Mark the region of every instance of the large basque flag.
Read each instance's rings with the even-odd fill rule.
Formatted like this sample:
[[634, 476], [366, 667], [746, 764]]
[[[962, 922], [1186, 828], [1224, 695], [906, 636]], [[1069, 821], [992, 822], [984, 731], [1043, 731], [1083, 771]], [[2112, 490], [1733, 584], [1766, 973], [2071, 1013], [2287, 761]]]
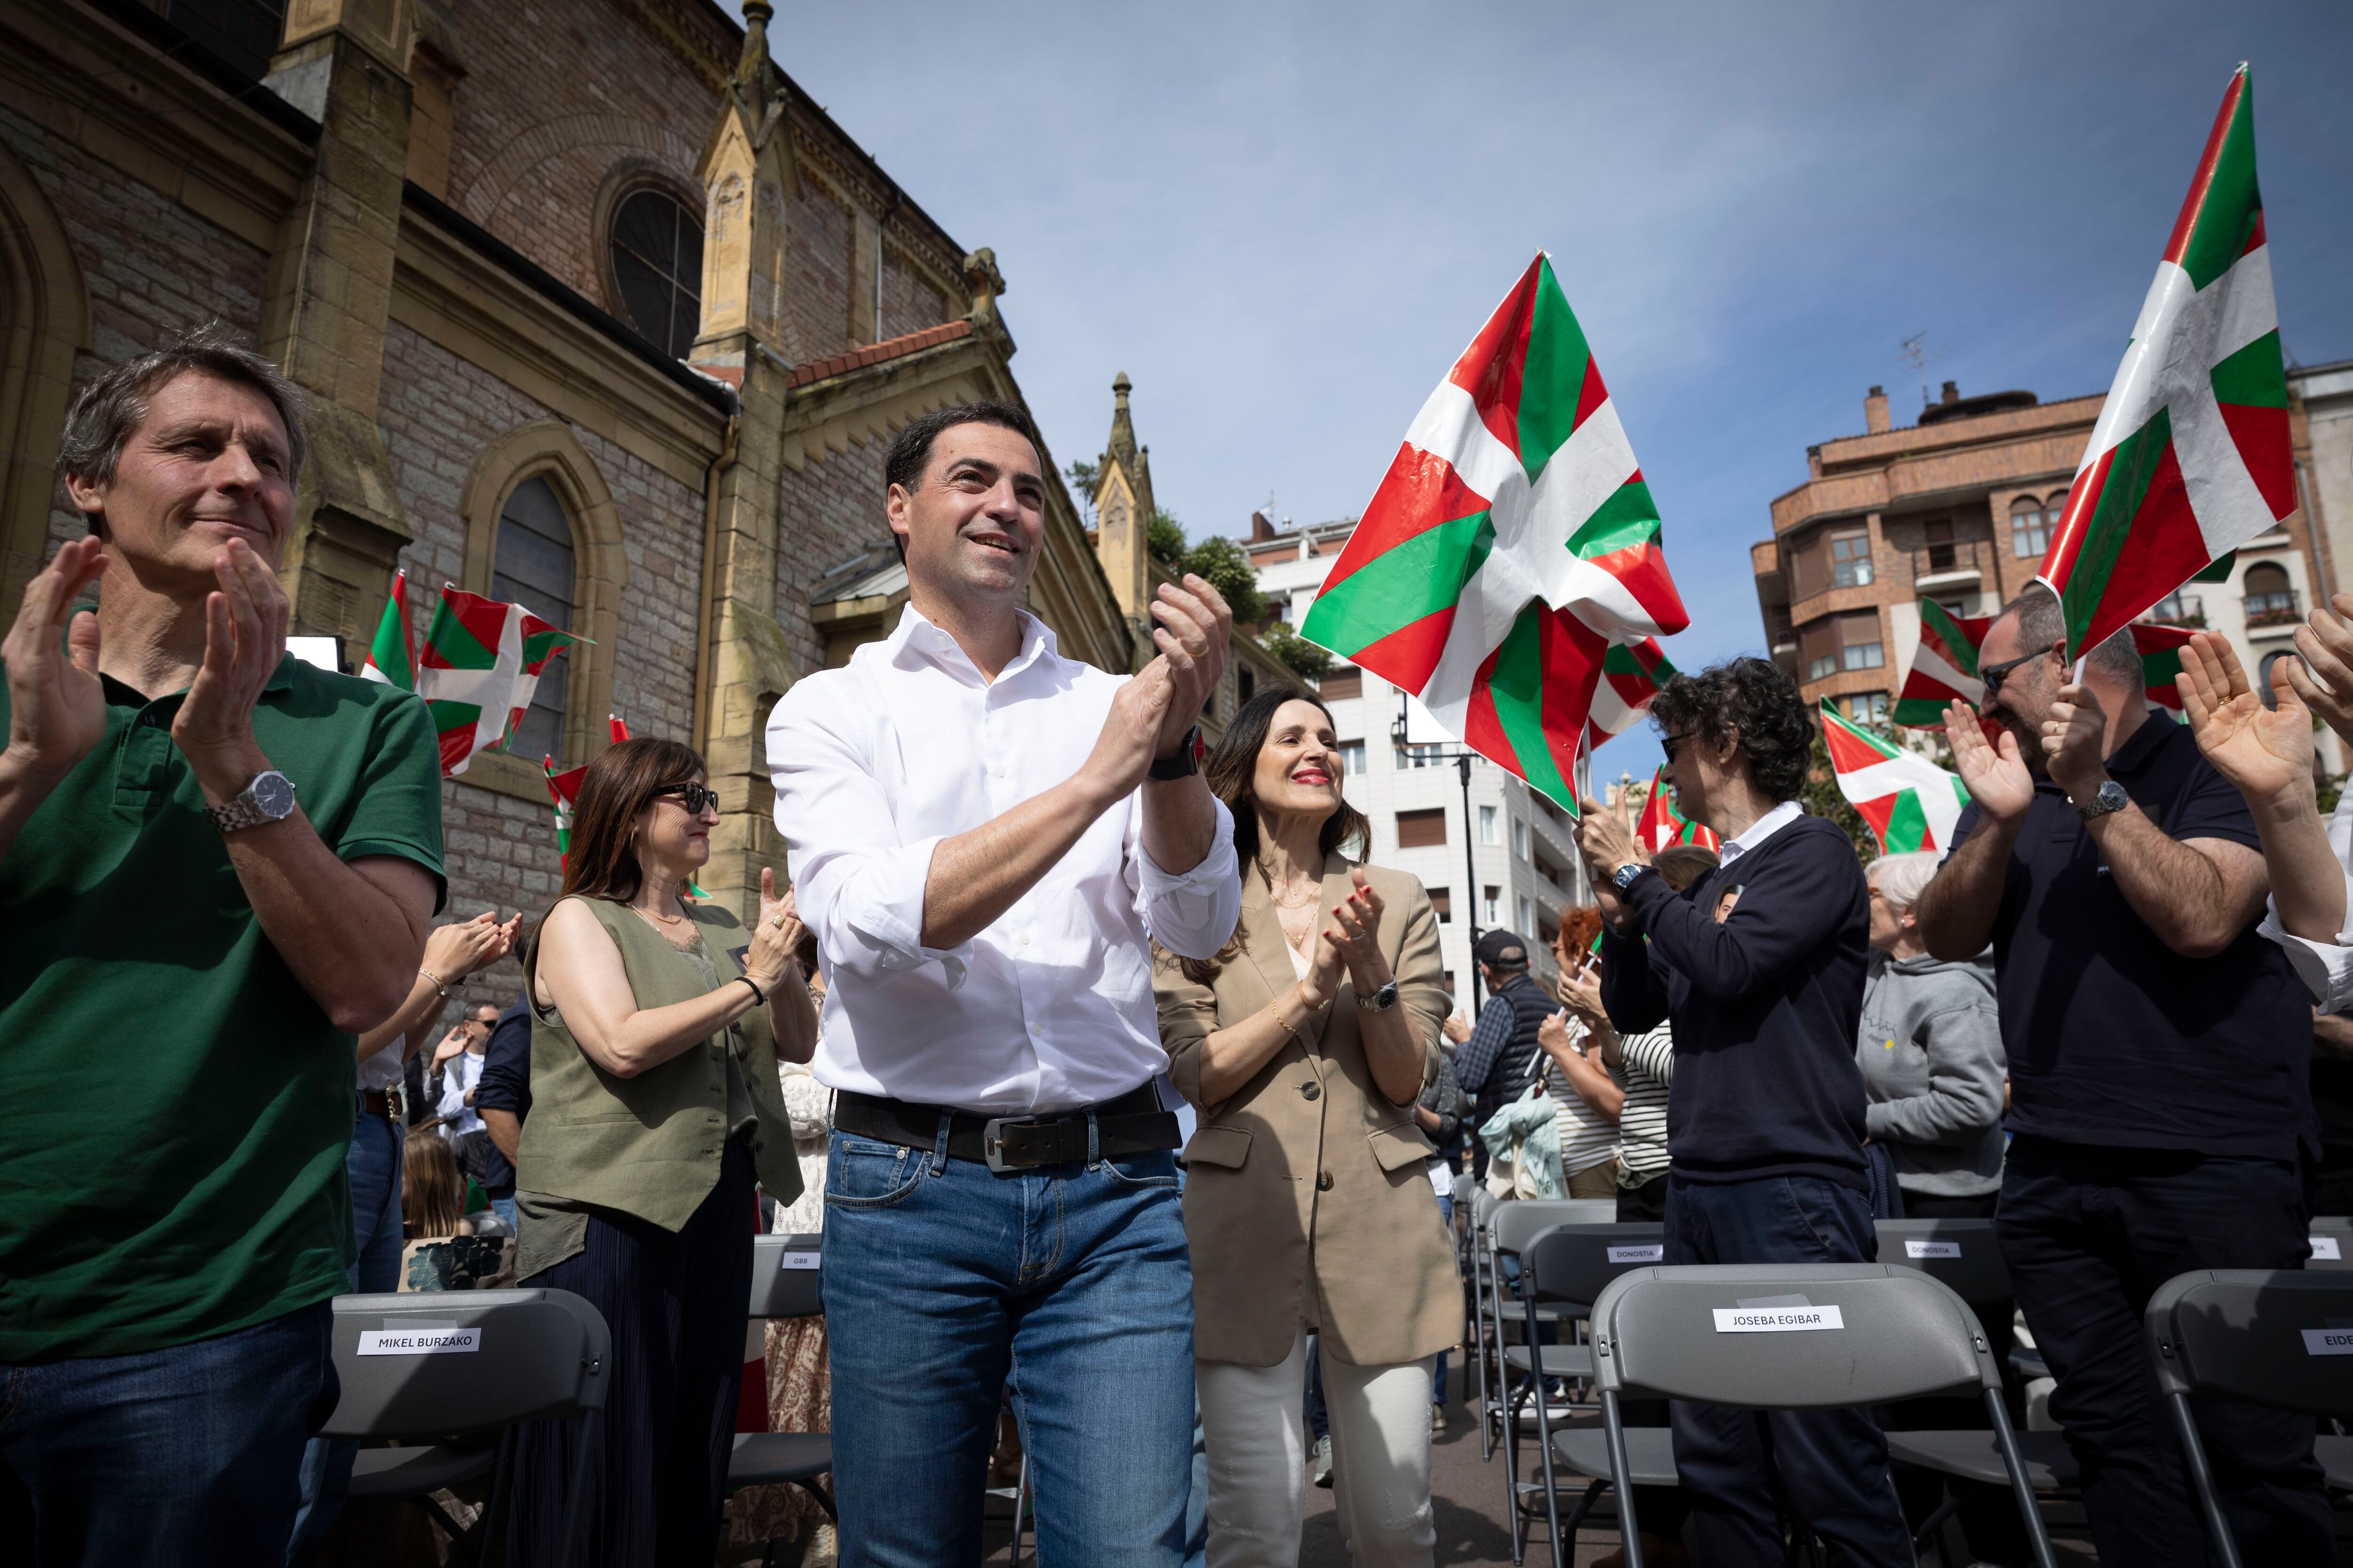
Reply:
[[1603, 655], [1601, 677], [1591, 701], [1585, 744], [1588, 754], [1607, 741], [1632, 727], [1648, 714], [1651, 701], [1669, 679], [1678, 673], [1654, 637], [1631, 644], [1613, 644]]
[[1304, 636], [1419, 697], [1440, 724], [1573, 813], [1575, 763], [1609, 647], [1676, 632], [1689, 623], [1660, 549], [1661, 521], [1588, 343], [1545, 256], [1538, 256], [1424, 405], [1301, 628]]
[[1852, 724], [1824, 700], [1820, 710], [1826, 744], [1840, 791], [1871, 826], [1886, 855], [1951, 847], [1953, 829], [1969, 797], [1957, 775]]
[[1892, 715], [1894, 722], [1906, 727], [1943, 729], [1947, 704], [1957, 700], [1976, 709], [1982, 706], [1984, 690], [1978, 670], [1979, 647], [1994, 617], [1960, 617], [1935, 601], [1924, 598], [1918, 602], [1920, 626], [1918, 645]]
[[2284, 363], [2256, 170], [2251, 76], [2243, 64], [2230, 82], [2199, 166], [2073, 485], [2041, 577], [2063, 600], [2071, 650], [2079, 656], [2135, 619], [2234, 547], [2274, 528], [2295, 507]]

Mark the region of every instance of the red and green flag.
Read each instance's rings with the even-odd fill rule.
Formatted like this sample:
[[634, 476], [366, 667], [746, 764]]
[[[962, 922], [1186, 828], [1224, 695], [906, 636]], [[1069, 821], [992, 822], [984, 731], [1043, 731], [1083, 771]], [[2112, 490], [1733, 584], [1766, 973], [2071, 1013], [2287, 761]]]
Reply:
[[1653, 853], [1676, 845], [1689, 845], [1721, 852], [1721, 839], [1712, 829], [1683, 816], [1661, 767], [1656, 771], [1636, 831], [1644, 847]]
[[516, 605], [501, 602], [446, 585], [418, 658], [416, 690], [427, 700], [438, 731], [444, 776], [463, 773], [474, 752], [501, 744], [512, 722], [525, 709], [548, 658], [580, 639], [550, 626]]
[[413, 691], [416, 688], [417, 655], [406, 594], [406, 573], [397, 572], [362, 672], [363, 678]]
[[2229, 85], [2197, 171], [2077, 473], [2040, 577], [2063, 601], [2071, 650], [2080, 655], [2133, 621], [2238, 545], [2270, 531], [2295, 507], [2284, 372], [2256, 165], [2251, 75], [2242, 63]]
[[2176, 680], [2182, 671], [2180, 649], [2195, 633], [2193, 628], [2137, 622], [2130, 629], [2134, 644], [2141, 662], [2145, 692], [2147, 700], [2171, 712], [2179, 720], [2186, 721], [2183, 703]]
[[[560, 861], [568, 857], [569, 838], [578, 796], [589, 764], [584, 763], [559, 773], [554, 768], [552, 758], [543, 757], [543, 763], [554, 808], [554, 828]], [[617, 744], [630, 738], [626, 725], [617, 716], [608, 715], [608, 729], [611, 742]]]
[[1969, 798], [1957, 775], [1851, 722], [1824, 700], [1820, 710], [1826, 745], [1840, 791], [1871, 826], [1885, 855], [1951, 847], [1954, 826]]
[[1544, 256], [1540, 253], [1423, 405], [1301, 628], [1304, 636], [1418, 696], [1442, 726], [1570, 811], [1576, 811], [1575, 765], [1609, 647], [1673, 633], [1689, 623], [1661, 551], [1661, 520], [1588, 342]]
[[1647, 715], [1651, 701], [1669, 679], [1677, 673], [1654, 637], [1631, 644], [1611, 644], [1603, 656], [1601, 679], [1594, 693], [1586, 731], [1586, 747], [1588, 754], [1611, 738], [1629, 730]]
[[1920, 627], [1918, 645], [1892, 715], [1894, 723], [1913, 728], [1943, 729], [1949, 702], [1959, 700], [1974, 709], [1983, 704], [1983, 685], [1978, 675], [1978, 649], [1994, 617], [1961, 617], [1934, 600], [1923, 598], [1918, 603]]

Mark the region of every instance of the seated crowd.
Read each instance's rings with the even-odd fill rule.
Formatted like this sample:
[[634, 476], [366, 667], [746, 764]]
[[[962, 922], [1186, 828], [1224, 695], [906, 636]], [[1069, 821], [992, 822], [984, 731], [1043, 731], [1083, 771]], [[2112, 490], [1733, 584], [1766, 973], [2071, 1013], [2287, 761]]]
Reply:
[[[753, 922], [691, 891], [720, 816], [702, 757], [674, 740], [622, 742], [587, 768], [559, 894], [547, 910], [433, 923], [445, 894], [437, 740], [423, 703], [287, 658], [280, 566], [307, 444], [299, 395], [261, 358], [207, 331], [104, 374], [75, 404], [59, 467], [90, 531], [58, 550], [7, 632], [0, 781], [0, 1532], [40, 1564], [313, 1562], [343, 1507], [356, 1447], [318, 1435], [337, 1400], [329, 1302], [339, 1294], [531, 1286], [585, 1298], [614, 1336], [605, 1415], [510, 1429], [498, 1461], [503, 1562], [552, 1563], [576, 1523], [596, 1563], [711, 1563], [726, 1529], [755, 1539], [824, 1523], [790, 1499], [728, 1507], [728, 1465], [744, 1389], [751, 1226], [824, 1235], [823, 1321], [768, 1328], [769, 1418], [830, 1434], [842, 1563], [977, 1563], [984, 1491], [1010, 1409], [1045, 1562], [1293, 1565], [1313, 1467], [1358, 1563], [1432, 1563], [1431, 1447], [1465, 1314], [1453, 1199], [1463, 1171], [1499, 1200], [1591, 1199], [1663, 1229], [1667, 1265], [1870, 1262], [1881, 1218], [1990, 1219], [2106, 1563], [2200, 1563], [2202, 1531], [2141, 1349], [2140, 1311], [2158, 1285], [2193, 1268], [2300, 1268], [2314, 1203], [2346, 1206], [2312, 1089], [2313, 1052], [2353, 1003], [2353, 805], [2324, 825], [2314, 791], [2315, 720], [2353, 742], [2353, 598], [2316, 612], [2261, 694], [2216, 637], [2185, 650], [2185, 724], [2150, 708], [2128, 638], [2098, 646], [2073, 677], [2058, 604], [2039, 588], [2005, 607], [1982, 646], [1987, 733], [1957, 704], [1947, 731], [1971, 804], [1949, 851], [1860, 859], [1842, 830], [1801, 810], [1812, 722], [1788, 678], [1753, 658], [1673, 678], [1652, 707], [1680, 807], [1724, 847], [1651, 851], [1590, 802], [1577, 828], [1597, 900], [1562, 924], [1544, 983], [1525, 933], [1484, 932], [1477, 1019], [1452, 1016], [1431, 900], [1414, 877], [1370, 864], [1329, 710], [1304, 690], [1261, 691], [1203, 748], [1198, 721], [1227, 663], [1230, 614], [1198, 576], [1156, 591], [1151, 663], [1131, 679], [1077, 664], [1020, 605], [1041, 545], [1045, 478], [1025, 415], [990, 402], [922, 416], [892, 446], [882, 505], [906, 560], [911, 603], [893, 632], [780, 700], [765, 738], [792, 886], [764, 871]], [[1671, 1431], [1679, 1487], [1640, 1502], [1648, 1563], [1781, 1563], [1792, 1521], [1838, 1563], [1906, 1563], [1926, 1509], [1872, 1410], [1750, 1411], [1680, 1400], [1626, 1410]], [[2336, 1561], [2309, 1420], [2206, 1403], [2196, 1416], [2243, 1559], [2281, 1565]], [[522, 990], [435, 1035], [461, 983], [513, 956]], [[2028, 1561], [1999, 1506], [1961, 1513], [1981, 1561]]]

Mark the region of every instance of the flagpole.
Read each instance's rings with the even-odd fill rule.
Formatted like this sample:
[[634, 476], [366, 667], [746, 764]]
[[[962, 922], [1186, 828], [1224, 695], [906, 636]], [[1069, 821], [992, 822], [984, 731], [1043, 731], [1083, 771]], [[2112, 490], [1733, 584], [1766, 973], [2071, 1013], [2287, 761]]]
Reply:
[[1472, 999], [1471, 1016], [1475, 1018], [1480, 1004], [1480, 973], [1476, 952], [1480, 933], [1477, 917], [1477, 877], [1475, 869], [1472, 808], [1469, 795], [1473, 754], [1466, 750], [1457, 754], [1456, 761], [1461, 789], [1465, 827], [1464, 843], [1466, 879], [1464, 905], [1468, 922], [1471, 959], [1468, 968]]

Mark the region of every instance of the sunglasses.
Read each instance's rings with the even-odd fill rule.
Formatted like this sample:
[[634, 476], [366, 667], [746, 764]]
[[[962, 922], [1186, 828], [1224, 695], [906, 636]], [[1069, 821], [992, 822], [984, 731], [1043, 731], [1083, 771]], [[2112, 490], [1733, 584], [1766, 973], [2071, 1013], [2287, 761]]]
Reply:
[[1980, 666], [1978, 673], [1988, 697], [1998, 692], [2005, 679], [2015, 670], [2038, 659], [2050, 657], [2058, 646], [2054, 644], [2053, 648], [2034, 651], [1998, 664]]
[[1674, 761], [1677, 746], [1694, 738], [1696, 732], [1687, 732], [1662, 737], [1661, 745], [1664, 759], [1670, 764]]
[[700, 816], [706, 809], [716, 809], [720, 798], [714, 790], [702, 784], [691, 783], [657, 791], [657, 797], [674, 796], [679, 798], [689, 815]]

